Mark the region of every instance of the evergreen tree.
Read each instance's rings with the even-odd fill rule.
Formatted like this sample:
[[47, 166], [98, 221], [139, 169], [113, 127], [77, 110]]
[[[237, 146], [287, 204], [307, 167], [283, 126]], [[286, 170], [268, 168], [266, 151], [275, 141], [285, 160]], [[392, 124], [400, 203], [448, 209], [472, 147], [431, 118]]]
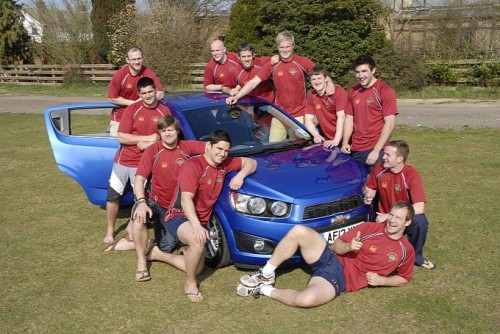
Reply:
[[[261, 3], [266, 2], [261, 0], [240, 0], [232, 5], [228, 31], [226, 35], [225, 43], [228, 50], [235, 52], [239, 44], [245, 42], [253, 44], [259, 44], [261, 38], [257, 29], [258, 21], [256, 18], [259, 13]], [[263, 54], [257, 50], [261, 56]]]
[[23, 25], [23, 20], [22, 7], [14, 0], [2, 0], [0, 3], [0, 31], [2, 32], [0, 35], [0, 63], [5, 64], [12, 63], [19, 60], [27, 62], [31, 62], [31, 49], [30, 44], [31, 40]]
[[135, 0], [92, 0], [92, 9], [91, 18], [93, 29], [94, 43], [97, 49], [98, 55], [102, 62], [106, 61], [108, 52], [110, 51], [110, 43], [108, 37], [109, 33], [111, 33], [109, 23], [109, 19], [115, 14], [123, 11], [128, 4], [135, 4]]
[[[380, 1], [349, 0], [260, 0], [259, 5], [253, 13], [243, 13], [242, 7], [248, 10], [248, 6], [239, 6], [240, 1], [247, 4], [247, 0], [238, 0], [232, 10], [230, 20], [234, 21], [230, 26], [230, 30], [227, 35], [236, 38], [245, 35], [238, 29], [253, 29], [241, 17], [255, 20], [256, 24], [250, 36], [254, 35], [255, 44], [260, 54], [276, 54], [275, 37], [280, 31], [287, 30], [294, 34], [297, 54], [307, 56], [318, 64], [328, 69], [337, 82], [345, 84], [351, 80], [350, 67], [350, 61], [362, 53], [375, 53], [387, 46], [387, 41], [382, 27], [377, 24], [377, 19], [382, 7]], [[240, 27], [235, 21], [239, 19], [242, 23]], [[244, 41], [236, 41], [237, 44]]]

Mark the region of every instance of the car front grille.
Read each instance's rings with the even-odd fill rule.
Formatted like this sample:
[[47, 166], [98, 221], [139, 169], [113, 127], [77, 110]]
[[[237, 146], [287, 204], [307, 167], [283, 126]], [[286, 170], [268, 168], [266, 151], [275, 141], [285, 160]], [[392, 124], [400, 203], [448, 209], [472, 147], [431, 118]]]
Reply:
[[364, 204], [362, 198], [358, 194], [353, 196], [349, 197], [338, 200], [307, 207], [305, 208], [303, 216], [303, 220], [306, 220], [324, 217], [354, 209], [363, 205]]

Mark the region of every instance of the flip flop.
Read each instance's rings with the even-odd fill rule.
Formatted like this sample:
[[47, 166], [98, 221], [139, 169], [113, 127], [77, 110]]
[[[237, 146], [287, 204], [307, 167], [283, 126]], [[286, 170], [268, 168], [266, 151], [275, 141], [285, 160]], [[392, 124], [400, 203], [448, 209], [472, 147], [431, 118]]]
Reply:
[[421, 264], [419, 266], [425, 269], [431, 270], [435, 268], [437, 266], [434, 263], [426, 259], [423, 260], [425, 261]]
[[[140, 270], [136, 271], [136, 275], [135, 280], [138, 282], [143, 282], [151, 280], [151, 277], [148, 270], [147, 269], [145, 270]], [[142, 275], [138, 277], [137, 275]]]
[[[203, 296], [202, 296], [200, 291], [199, 290], [196, 292], [185, 292], [185, 294], [190, 301], [195, 302], [199, 302], [203, 301]], [[200, 297], [201, 295], [201, 299], [195, 299]]]
[[117, 238], [116, 238], [113, 242], [105, 244], [104, 248], [103, 249], [104, 252], [109, 252], [114, 251], [116, 247], [120, 240], [124, 238], [124, 236], [122, 236]]

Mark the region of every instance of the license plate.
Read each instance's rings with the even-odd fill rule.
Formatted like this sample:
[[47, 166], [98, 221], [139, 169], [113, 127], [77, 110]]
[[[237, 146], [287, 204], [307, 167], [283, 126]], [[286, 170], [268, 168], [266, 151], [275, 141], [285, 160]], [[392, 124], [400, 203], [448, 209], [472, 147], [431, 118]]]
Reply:
[[337, 229], [336, 229], [330, 231], [324, 232], [321, 234], [329, 244], [333, 243], [335, 239], [344, 234], [350, 230], [363, 223], [364, 222], [361, 222], [356, 224]]

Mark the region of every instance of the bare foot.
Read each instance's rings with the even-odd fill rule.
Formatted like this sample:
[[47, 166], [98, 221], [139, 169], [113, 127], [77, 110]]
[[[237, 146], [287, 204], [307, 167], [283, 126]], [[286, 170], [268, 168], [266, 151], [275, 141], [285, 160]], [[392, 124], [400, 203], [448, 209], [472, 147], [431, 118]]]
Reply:
[[112, 232], [110, 233], [106, 233], [105, 238], [104, 236], [103, 242], [107, 244], [112, 243], [114, 241], [114, 237]]
[[135, 248], [134, 242], [129, 240], [124, 237], [122, 237], [109, 244], [107, 244], [105, 249], [104, 250], [105, 252], [114, 251], [124, 251], [136, 249]]

